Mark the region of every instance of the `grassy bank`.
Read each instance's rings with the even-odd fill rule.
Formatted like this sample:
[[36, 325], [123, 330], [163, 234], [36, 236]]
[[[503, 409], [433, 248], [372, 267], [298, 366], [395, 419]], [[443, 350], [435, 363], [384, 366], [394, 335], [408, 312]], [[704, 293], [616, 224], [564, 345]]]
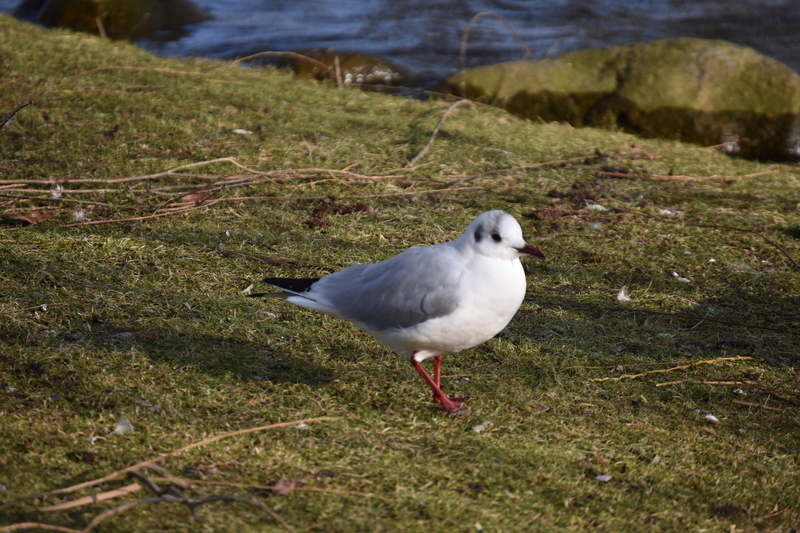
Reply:
[[[248, 69], [213, 61], [159, 59], [127, 44], [27, 26], [0, 15], [0, 116], [29, 101], [0, 132], [0, 206], [6, 218], [0, 232], [0, 527], [31, 521], [81, 529], [102, 512], [154, 495], [142, 479], [124, 477], [39, 499], [15, 500], [97, 479], [173, 451], [140, 474], [197, 502], [197, 524], [183, 503], [147, 503], [106, 516], [95, 531], [635, 531], [655, 526], [664, 531], [788, 530], [799, 525], [800, 279], [800, 167], [731, 159], [719, 151], [597, 130], [521, 121], [498, 110], [480, 106], [454, 108], [428, 152], [410, 169], [407, 161], [423, 149], [448, 102], [422, 102], [318, 84], [272, 70]], [[410, 246], [455, 239], [478, 212], [501, 208], [520, 219], [527, 239], [547, 253], [547, 261], [527, 260], [529, 296], [507, 330], [484, 346], [444, 358], [444, 390], [469, 396], [471, 415], [450, 421], [431, 403], [425, 386], [409, 365], [344, 322], [275, 301], [249, 300], [243, 291], [267, 275], [305, 277], [390, 257]], [[135, 484], [140, 488], [130, 495], [55, 511], [41, 508]], [[229, 432], [321, 417], [317, 420], [232, 435], [180, 452], [183, 447]], [[135, 430], [112, 433], [123, 415]], [[634, 301], [617, 300], [623, 286]]]

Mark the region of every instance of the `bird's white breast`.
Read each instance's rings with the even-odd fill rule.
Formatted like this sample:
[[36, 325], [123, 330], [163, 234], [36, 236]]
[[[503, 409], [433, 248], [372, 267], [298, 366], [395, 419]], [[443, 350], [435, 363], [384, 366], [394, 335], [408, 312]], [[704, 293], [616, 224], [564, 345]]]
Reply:
[[508, 260], [476, 255], [462, 277], [458, 307], [450, 314], [431, 319], [407, 328], [399, 328], [376, 331], [364, 328], [380, 342], [399, 354], [409, 356], [417, 352], [414, 356], [418, 361], [440, 354], [455, 352], [475, 346], [495, 336], [510, 322], [524, 299], [526, 288], [525, 274], [519, 259]]

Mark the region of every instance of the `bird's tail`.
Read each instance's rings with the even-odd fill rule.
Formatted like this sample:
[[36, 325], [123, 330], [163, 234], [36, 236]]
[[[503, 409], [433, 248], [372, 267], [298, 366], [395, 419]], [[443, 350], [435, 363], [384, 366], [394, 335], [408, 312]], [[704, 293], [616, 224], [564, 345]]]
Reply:
[[260, 298], [276, 298], [285, 299], [296, 294], [284, 291], [279, 292], [261, 293], [255, 293], [247, 294], [247, 297]]
[[285, 299], [291, 296], [299, 296], [307, 298], [312, 285], [321, 278], [301, 278], [297, 279], [281, 278], [265, 278], [264, 281], [282, 289], [280, 292], [260, 293], [248, 294], [249, 297], [268, 297]]

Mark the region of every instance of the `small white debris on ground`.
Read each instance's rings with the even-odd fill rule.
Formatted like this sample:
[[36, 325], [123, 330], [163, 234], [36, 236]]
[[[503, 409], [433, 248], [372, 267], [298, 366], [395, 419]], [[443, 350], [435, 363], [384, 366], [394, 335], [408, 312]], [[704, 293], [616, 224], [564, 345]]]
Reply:
[[134, 427], [125, 415], [122, 415], [119, 420], [114, 431], [113, 430], [112, 434], [124, 435], [125, 433], [133, 431]]
[[635, 301], [630, 298], [630, 297], [627, 290], [627, 286], [623, 286], [620, 290], [617, 296], [618, 301], [625, 303]]
[[479, 433], [487, 429], [493, 425], [492, 421], [488, 421], [484, 421], [477, 425], [472, 427], [471, 430], [474, 432]]
[[678, 281], [688, 283], [692, 281], [688, 278], [682, 277], [676, 272], [672, 272], [672, 276]]
[[158, 404], [152, 404], [143, 399], [142, 399], [139, 405], [148, 409], [154, 412], [156, 412], [160, 410], [160, 405]]

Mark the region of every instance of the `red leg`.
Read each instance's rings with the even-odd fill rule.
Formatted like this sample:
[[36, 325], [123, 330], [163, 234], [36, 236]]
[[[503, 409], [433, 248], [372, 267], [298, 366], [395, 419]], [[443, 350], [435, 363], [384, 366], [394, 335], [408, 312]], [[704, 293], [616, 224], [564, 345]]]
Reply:
[[[441, 376], [441, 365], [442, 355], [438, 355], [434, 357], [434, 373], [433, 380], [437, 387], [441, 388], [440, 380]], [[435, 403], [437, 402], [436, 394], [432, 393], [432, 397]]]
[[411, 361], [414, 367], [430, 387], [434, 396], [434, 400], [440, 404], [445, 411], [447, 411], [449, 416], [453, 417], [461, 414], [464, 412], [457, 406], [464, 401], [461, 399], [452, 399], [446, 396], [438, 385], [423, 368], [421, 363], [412, 358]]
[[[440, 384], [441, 374], [441, 367], [442, 355], [438, 355], [434, 357], [434, 373], [433, 380], [437, 387], [441, 388], [441, 382]], [[465, 397], [450, 397], [449, 399], [453, 402], [459, 405], [465, 402]], [[432, 396], [435, 403], [439, 401], [435, 393], [432, 393]]]
[[440, 387], [441, 367], [442, 355], [438, 355], [434, 357], [434, 375], [433, 379], [437, 387]]

